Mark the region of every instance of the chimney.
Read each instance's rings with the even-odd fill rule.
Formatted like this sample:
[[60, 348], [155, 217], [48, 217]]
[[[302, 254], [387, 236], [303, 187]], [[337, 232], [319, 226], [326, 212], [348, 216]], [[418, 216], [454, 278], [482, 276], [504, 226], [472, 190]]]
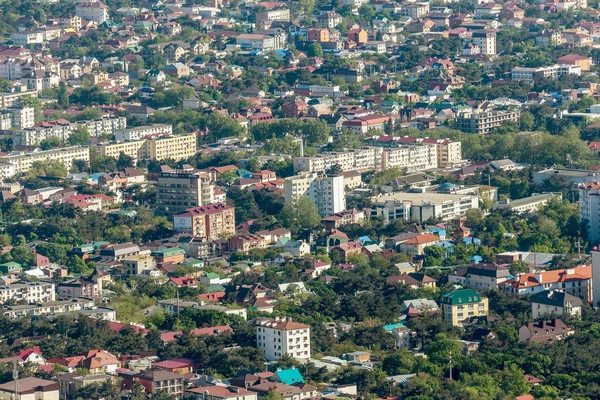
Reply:
[[543, 278], [542, 273], [536, 273], [534, 276], [534, 277], [540, 284], [543, 283]]

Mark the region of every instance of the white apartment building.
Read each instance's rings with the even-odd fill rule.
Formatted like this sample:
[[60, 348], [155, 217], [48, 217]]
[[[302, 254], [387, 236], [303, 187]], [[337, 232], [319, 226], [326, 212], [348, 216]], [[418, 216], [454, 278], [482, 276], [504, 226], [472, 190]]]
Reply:
[[579, 196], [580, 216], [581, 220], [587, 221], [588, 235], [588, 239], [591, 244], [596, 244], [600, 243], [600, 183], [594, 181], [589, 183], [579, 185]]
[[11, 116], [12, 128], [21, 129], [32, 128], [35, 124], [35, 109], [32, 107], [23, 107], [19, 108], [8, 109]]
[[284, 196], [287, 204], [292, 204], [305, 195], [314, 201], [322, 217], [328, 216], [346, 209], [345, 189], [343, 176], [330, 177], [328, 176], [321, 176], [316, 173], [302, 173], [298, 175], [286, 178], [284, 185]]
[[4, 286], [0, 286], [0, 303], [4, 303], [10, 300], [18, 302], [35, 303], [55, 301], [55, 284], [51, 282], [41, 281], [37, 282], [33, 282], [18, 284], [20, 283]]
[[38, 97], [38, 93], [35, 91], [22, 91], [24, 92], [10, 93], [4, 93], [0, 94], [0, 110], [6, 109], [16, 105], [16, 104], [22, 97], [29, 96], [34, 97]]
[[261, 21], [270, 20], [290, 20], [290, 9], [278, 9], [264, 12], [256, 15], [256, 19], [257, 23]]
[[295, 172], [303, 171], [310, 172], [323, 172], [334, 165], [339, 165], [342, 171], [355, 170], [379, 170], [381, 167], [381, 159], [384, 150], [382, 148], [370, 147], [355, 149], [349, 151], [339, 152], [323, 153], [313, 156], [297, 157], [293, 157], [294, 169]]
[[60, 76], [53, 72], [43, 71], [39, 71], [34, 71], [26, 75], [21, 78], [21, 83], [29, 90], [33, 90], [39, 93], [45, 90], [56, 88], [60, 85]]
[[506, 209], [519, 214], [534, 213], [541, 207], [547, 204], [554, 197], [561, 199], [562, 195], [559, 193], [544, 193], [542, 194], [535, 194], [525, 198], [514, 200], [508, 199], [502, 202], [498, 202], [493, 205], [493, 210]]
[[169, 135], [172, 134], [172, 125], [168, 124], [153, 124], [155, 125], [144, 126], [140, 126], [132, 128], [124, 129], [119, 129], [115, 131], [115, 140], [119, 141], [132, 140], [137, 140], [151, 136]]
[[117, 130], [125, 128], [126, 124], [126, 117], [113, 117], [109, 118], [104, 118], [97, 120], [89, 120], [74, 122], [72, 123], [66, 120], [61, 120], [49, 122], [44, 122], [36, 126], [13, 132], [13, 145], [23, 145], [27, 146], [38, 145], [42, 140], [54, 137], [59, 139], [62, 143], [66, 143], [68, 139], [79, 126], [85, 127], [88, 131], [91, 137], [95, 137], [112, 134]]
[[390, 149], [386, 149], [382, 154], [381, 164], [382, 166], [382, 170], [393, 168], [405, 169], [407, 173], [420, 172], [429, 169], [437, 168], [438, 165], [437, 146], [405, 146], [400, 148]]
[[569, 75], [571, 74], [581, 76], [581, 67], [578, 65], [569, 65], [565, 64], [561, 65], [558, 64], [553, 66], [534, 68], [515, 67], [511, 72], [511, 79], [515, 81], [525, 81], [532, 84], [536, 79], [543, 78], [556, 79], [562, 76]]
[[275, 43], [275, 38], [271, 36], [262, 34], [241, 34], [236, 37], [236, 44], [240, 46], [244, 50], [258, 50], [271, 51], [277, 49]]
[[[0, 157], [0, 163], [6, 163], [14, 166], [14, 174], [19, 174], [28, 172], [34, 162], [41, 162], [45, 163], [55, 161], [62, 163], [68, 171], [72, 169], [74, 160], [83, 160], [89, 162], [89, 148], [81, 146], [74, 146], [57, 149], [27, 153], [15, 152], [11, 154]], [[4, 168], [0, 168], [1, 173], [9, 173]]]
[[365, 210], [369, 218], [376, 218], [381, 217], [384, 221], [389, 222], [395, 219], [402, 219], [422, 223], [432, 218], [440, 218], [445, 221], [464, 216], [466, 212], [471, 209], [478, 209], [479, 205], [478, 196], [458, 194], [420, 193], [408, 193], [401, 192], [376, 196], [371, 198], [372, 206]]
[[310, 326], [287, 319], [278, 317], [275, 320], [262, 318], [257, 319], [256, 333], [257, 335], [257, 347], [262, 349], [265, 359], [269, 361], [274, 361], [286, 355], [302, 360], [309, 359], [311, 354], [310, 335]]
[[496, 55], [496, 32], [487, 31], [483, 30], [484, 31], [474, 31], [472, 35], [472, 39], [473, 43], [479, 47], [482, 54], [491, 55]]
[[418, 20], [423, 16], [429, 14], [429, 7], [430, 7], [429, 3], [410, 3], [408, 4], [402, 5], [401, 15], [409, 17], [414, 20]]
[[13, 41], [15, 45], [25, 46], [31, 44], [41, 44], [48, 41], [52, 40], [60, 36], [63, 28], [55, 28], [47, 27], [45, 28], [38, 28], [30, 30], [18, 31], [12, 34]]
[[101, 24], [109, 19], [108, 14], [108, 7], [103, 3], [99, 1], [93, 2], [85, 2], [77, 4], [75, 12], [77, 16], [85, 20], [96, 22], [97, 24]]
[[494, 109], [474, 109], [476, 110], [460, 112], [456, 115], [455, 124], [455, 128], [467, 133], [482, 134], [486, 134], [495, 128], [509, 122], [519, 123], [521, 114], [519, 109], [510, 109], [506, 110]]

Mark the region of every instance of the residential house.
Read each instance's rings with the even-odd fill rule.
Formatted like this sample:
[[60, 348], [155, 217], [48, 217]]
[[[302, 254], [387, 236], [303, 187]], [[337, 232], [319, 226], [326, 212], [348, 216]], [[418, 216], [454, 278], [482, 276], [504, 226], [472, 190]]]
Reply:
[[471, 289], [461, 289], [443, 294], [440, 301], [442, 310], [442, 318], [454, 326], [462, 326], [465, 321], [473, 317], [487, 316], [488, 312], [488, 299]]
[[552, 290], [547, 290], [531, 296], [530, 301], [532, 308], [532, 318], [536, 320], [544, 316], [558, 316], [569, 315], [573, 317], [580, 318], [582, 313], [583, 301], [579, 298], [563, 292]]
[[562, 320], [551, 320], [547, 321], [543, 320], [542, 321], [532, 322], [525, 325], [519, 328], [519, 342], [553, 343], [558, 340], [561, 340], [575, 333], [573, 329], [565, 324]]
[[505, 266], [493, 264], [480, 263], [464, 268], [457, 268], [448, 275], [448, 282], [479, 290], [497, 289], [498, 285], [513, 277]]

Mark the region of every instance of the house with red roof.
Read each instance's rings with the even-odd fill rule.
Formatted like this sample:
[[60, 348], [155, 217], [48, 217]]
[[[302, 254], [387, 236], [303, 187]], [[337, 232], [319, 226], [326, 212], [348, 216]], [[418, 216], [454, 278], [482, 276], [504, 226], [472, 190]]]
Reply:
[[198, 284], [198, 280], [192, 277], [188, 276], [183, 276], [185, 277], [171, 277], [165, 284], [165, 285], [172, 286], [179, 288], [186, 287], [197, 287]]
[[[222, 326], [218, 326], [202, 328], [197, 328], [189, 331], [190, 336], [201, 336], [205, 335], [212, 336], [217, 336], [226, 333], [233, 334], [233, 329], [227, 325]], [[166, 343], [174, 341], [179, 337], [185, 333], [181, 331], [176, 332], [166, 332], [161, 334], [161, 339]]]
[[354, 254], [360, 254], [362, 251], [362, 247], [359, 243], [352, 241], [344, 243], [342, 243], [339, 245], [332, 248], [331, 252], [338, 255], [340, 260], [348, 261], [348, 257]]
[[0, 359], [0, 363], [11, 363], [15, 362], [21, 365], [28, 363], [40, 365], [45, 365], [47, 360], [43, 357], [42, 352], [39, 346], [34, 346], [17, 352], [11, 357], [4, 358]]
[[120, 368], [120, 362], [117, 357], [105, 350], [89, 350], [86, 354], [78, 356], [68, 357], [52, 358], [46, 361], [51, 364], [59, 364], [67, 368], [69, 372], [73, 372], [77, 368], [84, 368], [88, 370], [93, 374], [98, 373], [114, 373], [119, 366]]

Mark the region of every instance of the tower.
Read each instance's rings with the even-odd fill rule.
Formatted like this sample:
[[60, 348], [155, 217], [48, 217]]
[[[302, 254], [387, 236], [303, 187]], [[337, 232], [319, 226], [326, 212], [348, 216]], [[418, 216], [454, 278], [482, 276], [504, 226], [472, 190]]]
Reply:
[[600, 300], [600, 248], [596, 247], [591, 249], [592, 269], [592, 305], [596, 305]]

